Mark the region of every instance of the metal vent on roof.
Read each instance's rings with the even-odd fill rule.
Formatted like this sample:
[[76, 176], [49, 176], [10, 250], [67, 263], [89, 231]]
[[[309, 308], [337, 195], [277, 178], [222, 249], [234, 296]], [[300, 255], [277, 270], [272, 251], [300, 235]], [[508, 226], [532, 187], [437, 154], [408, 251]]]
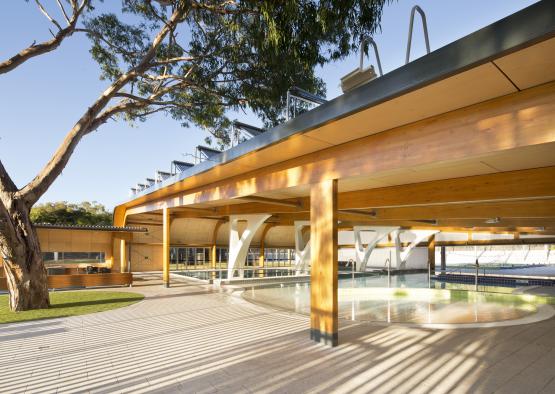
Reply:
[[174, 160], [171, 164], [171, 174], [174, 175], [178, 173], [182, 172], [194, 166], [194, 164], [192, 163]]
[[232, 125], [236, 129], [242, 130], [248, 134], [252, 137], [262, 134], [265, 130], [261, 128], [254, 126], [235, 120]]
[[197, 159], [201, 162], [207, 160], [209, 160], [218, 155], [222, 152], [220, 151], [215, 149], [200, 145], [199, 144], [196, 148], [198, 155], [197, 154]]
[[309, 92], [296, 86], [290, 88], [287, 92], [286, 103], [286, 120], [290, 120], [296, 116], [304, 109], [311, 109], [327, 102], [327, 100], [319, 96]]
[[264, 133], [264, 129], [254, 126], [236, 120], [232, 122], [231, 143], [231, 147], [235, 146], [249, 139], [257, 136]]
[[167, 179], [171, 176], [171, 173], [157, 170], [155, 174], [155, 179], [156, 183], [160, 183]]
[[138, 183], [137, 186], [137, 188], [139, 192], [144, 190], [149, 187], [148, 186], [148, 185], [140, 183]]
[[146, 178], [146, 180], [148, 187], [150, 187], [154, 185], [156, 183], [155, 179], [151, 178]]

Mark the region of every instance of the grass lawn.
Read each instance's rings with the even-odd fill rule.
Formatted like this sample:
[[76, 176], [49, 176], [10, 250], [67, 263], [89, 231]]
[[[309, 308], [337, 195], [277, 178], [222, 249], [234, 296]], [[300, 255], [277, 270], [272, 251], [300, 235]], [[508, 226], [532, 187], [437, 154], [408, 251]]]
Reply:
[[98, 291], [74, 291], [52, 292], [50, 294], [51, 307], [48, 309], [34, 310], [19, 312], [10, 312], [8, 304], [8, 295], [0, 295], [0, 324], [51, 318], [63, 317], [80, 315], [110, 310], [130, 305], [139, 301], [145, 297], [141, 294], [128, 292]]

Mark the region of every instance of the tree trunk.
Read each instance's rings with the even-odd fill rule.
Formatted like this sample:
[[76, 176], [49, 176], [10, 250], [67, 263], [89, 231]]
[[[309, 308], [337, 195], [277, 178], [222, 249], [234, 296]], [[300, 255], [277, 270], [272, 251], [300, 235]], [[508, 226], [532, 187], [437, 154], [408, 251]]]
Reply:
[[4, 270], [6, 275], [9, 293], [9, 303], [11, 311], [19, 311], [48, 308], [50, 305], [48, 289], [47, 273], [42, 258], [38, 237], [30, 219], [30, 210], [23, 201], [12, 200], [6, 210], [5, 219], [0, 234], [0, 249], [3, 259]]

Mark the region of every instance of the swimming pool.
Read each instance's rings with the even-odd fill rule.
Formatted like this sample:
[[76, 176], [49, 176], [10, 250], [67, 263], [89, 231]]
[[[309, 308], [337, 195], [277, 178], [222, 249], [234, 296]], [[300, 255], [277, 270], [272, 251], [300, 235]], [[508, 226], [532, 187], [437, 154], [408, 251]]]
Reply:
[[[388, 281], [387, 275], [375, 277], [365, 277], [339, 280], [338, 296], [339, 300], [339, 318], [361, 322], [400, 323], [421, 325], [453, 327], [458, 326], [476, 327], [493, 323], [520, 324], [546, 319], [555, 315], [555, 310], [550, 306], [551, 298], [522, 294], [509, 294], [513, 289], [506, 289], [506, 292], [475, 292], [456, 284], [432, 282], [429, 289], [427, 274], [393, 275]], [[245, 289], [243, 297], [252, 302], [303, 314], [310, 314], [310, 286], [307, 282], [259, 287], [250, 287]]]
[[[295, 270], [283, 268], [270, 268], [258, 269], [248, 268], [243, 270], [243, 278], [265, 278], [276, 277], [295, 276], [296, 274]], [[227, 279], [228, 274], [227, 270], [186, 270], [184, 271], [172, 271], [173, 274], [184, 276], [207, 281], [213, 279]]]

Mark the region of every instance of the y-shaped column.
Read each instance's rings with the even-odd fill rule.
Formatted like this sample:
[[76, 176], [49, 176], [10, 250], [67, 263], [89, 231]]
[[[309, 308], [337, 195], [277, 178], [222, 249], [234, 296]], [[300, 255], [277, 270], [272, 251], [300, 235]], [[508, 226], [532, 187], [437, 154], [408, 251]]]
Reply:
[[310, 239], [306, 243], [304, 240], [303, 233], [303, 229], [308, 226], [310, 226], [310, 221], [294, 221], [295, 233], [295, 269], [297, 273], [305, 272], [308, 271], [308, 266], [310, 259]]
[[401, 244], [400, 237], [402, 230], [396, 230], [393, 232], [393, 236], [395, 243], [395, 257], [396, 263], [395, 265], [396, 269], [403, 269], [406, 262], [416, 246], [422, 241], [439, 232], [439, 230], [405, 230], [415, 235], [415, 239], [411, 241], [409, 245], [403, 249]]
[[[370, 256], [377, 244], [379, 242], [386, 236], [393, 231], [397, 230], [400, 227], [363, 226], [354, 226], [353, 229], [354, 233], [356, 266], [356, 270], [361, 272], [365, 271]], [[365, 248], [361, 238], [362, 232], [370, 232], [372, 237]]]
[[[243, 269], [250, 244], [256, 232], [260, 227], [271, 215], [267, 214], [253, 214], [249, 215], [230, 215], [230, 234], [229, 249], [228, 272], [228, 277], [229, 279], [233, 278], [236, 269], [238, 269], [242, 278], [243, 274]], [[239, 221], [247, 221], [247, 226], [241, 235], [239, 235], [238, 225]]]

